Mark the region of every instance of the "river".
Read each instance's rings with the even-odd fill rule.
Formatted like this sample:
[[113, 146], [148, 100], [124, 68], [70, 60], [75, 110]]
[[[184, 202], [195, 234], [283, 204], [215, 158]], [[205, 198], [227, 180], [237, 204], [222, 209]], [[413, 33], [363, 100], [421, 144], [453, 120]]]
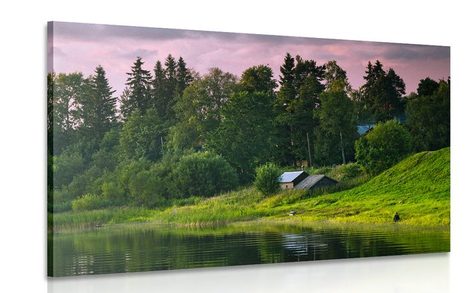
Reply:
[[437, 252], [448, 252], [450, 248], [450, 233], [448, 228], [406, 228], [396, 224], [384, 226], [370, 226], [310, 227], [275, 225], [244, 225], [236, 227], [198, 228], [178, 228], [146, 224], [111, 225], [98, 229], [63, 233], [49, 234], [48, 269], [49, 276], [61, 276], [163, 270], [270, 263], [335, 259]]

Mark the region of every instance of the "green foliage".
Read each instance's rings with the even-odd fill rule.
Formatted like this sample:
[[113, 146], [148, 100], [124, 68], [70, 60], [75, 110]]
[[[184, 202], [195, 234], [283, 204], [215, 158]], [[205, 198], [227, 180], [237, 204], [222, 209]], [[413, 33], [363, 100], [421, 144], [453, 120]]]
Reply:
[[144, 115], [137, 110], [133, 112], [124, 125], [121, 132], [120, 141], [121, 152], [124, 158], [129, 159], [145, 159], [155, 161], [159, 159], [162, 155], [162, 140], [163, 136], [161, 126], [161, 122], [155, 110], [149, 108]]
[[395, 72], [391, 67], [387, 73], [383, 68], [382, 64], [378, 59], [373, 66], [369, 61], [364, 78], [366, 82], [361, 88], [360, 110], [368, 113], [359, 113], [360, 117], [369, 116], [372, 121], [378, 122], [393, 119], [398, 115], [402, 113], [403, 107], [402, 97], [405, 93], [405, 83]]
[[125, 194], [129, 194], [129, 185], [135, 175], [140, 172], [144, 170], [148, 170], [152, 164], [148, 161], [143, 159], [135, 161], [137, 160], [122, 161], [118, 166], [115, 171], [116, 182], [120, 185], [125, 192]]
[[323, 174], [327, 176], [340, 182], [346, 182], [346, 181], [358, 178], [367, 177], [364, 168], [360, 164], [352, 162], [354, 163], [350, 163], [332, 166], [325, 166], [317, 168], [313, 168], [308, 172], [311, 174]]
[[321, 105], [318, 113], [319, 121], [319, 127], [316, 134], [315, 159], [317, 163], [321, 165], [344, 164], [354, 158], [354, 142], [357, 136], [356, 122], [353, 115], [354, 111], [353, 103], [348, 96], [344, 89], [345, 85], [344, 80], [333, 80], [328, 90], [320, 95]]
[[150, 89], [151, 76], [150, 72], [142, 67], [144, 63], [141, 57], [137, 57], [136, 61], [134, 63], [131, 68], [131, 72], [127, 73], [128, 77], [126, 84], [128, 87], [128, 93], [122, 101], [121, 109], [124, 119], [128, 118], [133, 112], [137, 110], [143, 114], [149, 109], [154, 105], [152, 105]]
[[407, 121], [407, 125], [413, 137], [416, 150], [436, 150], [450, 145], [450, 83], [442, 80], [438, 83], [429, 79], [421, 80], [418, 90], [418, 95], [409, 98], [406, 109]]
[[427, 78], [420, 80], [417, 90], [417, 95], [422, 96], [430, 96], [434, 94], [439, 88], [439, 83], [427, 77]]
[[115, 91], [111, 89], [105, 71], [102, 66], [98, 66], [95, 70], [95, 74], [88, 79], [85, 89], [86, 90], [85, 94], [81, 96], [78, 101], [80, 105], [79, 110], [81, 121], [80, 130], [87, 139], [96, 139], [100, 140], [106, 132], [116, 125], [116, 99], [113, 95]]
[[84, 194], [89, 193], [100, 194], [100, 187], [102, 183], [102, 179], [103, 171], [94, 166], [81, 173], [75, 175], [71, 183], [65, 188], [67, 195], [68, 199], [73, 199], [78, 197]]
[[112, 202], [114, 205], [118, 205], [126, 202], [126, 196], [124, 188], [117, 181], [113, 180], [103, 181], [101, 188], [102, 192], [102, 196], [106, 199]]
[[[429, 161], [441, 177], [428, 172], [424, 158], [431, 157], [430, 153], [416, 159], [419, 165], [406, 164], [417, 171], [394, 167], [367, 183], [366, 169], [372, 176], [394, 164], [411, 151], [411, 140], [404, 127], [393, 121], [379, 125], [356, 143], [359, 164], [346, 164], [323, 168], [318, 171], [340, 181], [338, 186], [313, 190], [312, 197], [305, 191], [280, 192], [265, 198], [256, 190], [269, 194], [278, 186], [273, 163], [257, 169], [256, 185], [261, 172], [265, 189], [246, 188], [212, 198], [204, 199], [252, 181], [256, 167], [270, 161], [291, 166], [308, 158], [307, 135], [314, 164], [336, 164], [352, 160], [355, 127], [353, 113], [355, 101], [360, 121], [362, 111], [375, 120], [385, 120], [400, 114], [403, 107], [404, 82], [392, 69], [385, 71], [380, 62], [368, 65], [365, 84], [360, 91], [351, 91], [345, 72], [333, 60], [320, 67], [314, 61], [287, 54], [280, 70], [280, 89], [276, 92], [276, 84], [270, 66], [260, 65], [245, 69], [238, 83], [235, 76], [215, 68], [201, 78], [194, 71], [189, 70], [181, 56], [177, 61], [170, 54], [163, 65], [159, 61], [155, 64], [154, 77], [143, 66], [142, 58], [137, 58], [128, 75], [127, 87], [122, 95], [121, 121], [117, 121], [115, 99], [103, 68], [99, 65], [92, 76], [85, 79], [81, 73], [47, 75], [47, 125], [49, 173], [48, 210], [54, 213], [75, 210], [63, 216], [64, 221], [120, 222], [153, 219], [185, 223], [226, 222], [236, 220], [251, 220], [263, 217], [278, 218], [292, 209], [303, 211], [309, 219], [359, 219], [379, 222], [378, 213], [391, 214], [394, 201], [415, 199], [415, 204], [402, 206], [404, 213], [413, 211], [413, 223], [421, 222], [420, 217], [426, 216], [429, 222], [433, 221], [431, 208], [438, 208], [441, 213], [441, 223], [445, 222], [447, 213], [445, 196], [447, 188], [444, 157]], [[438, 149], [449, 144], [450, 81], [437, 82], [427, 78], [420, 82], [418, 92], [407, 99], [407, 123], [418, 150]], [[110, 206], [145, 206], [144, 210], [132, 207], [94, 211], [85, 211]], [[425, 178], [424, 173], [440, 181], [432, 183]], [[402, 182], [400, 189], [392, 184], [388, 179]], [[205, 149], [215, 152], [193, 153]], [[416, 205], [421, 205], [421, 211], [415, 211]], [[403, 176], [411, 177], [408, 183]]]
[[334, 91], [339, 90], [343, 90], [348, 93], [351, 92], [351, 86], [348, 80], [346, 71], [339, 66], [335, 60], [331, 60], [325, 64], [325, 70], [324, 77], [326, 90]]
[[412, 139], [410, 134], [406, 128], [398, 122], [394, 120], [391, 120], [384, 123], [379, 123], [369, 132], [358, 140], [355, 145], [356, 151], [356, 159], [372, 175], [377, 174], [397, 163], [412, 151]]
[[[423, 152], [411, 156], [367, 182], [336, 193], [328, 193], [333, 190], [320, 190], [309, 197], [306, 190], [287, 190], [266, 198], [254, 188], [247, 188], [206, 199], [195, 198], [189, 205], [167, 207], [161, 210], [152, 210], [137, 208], [127, 208], [109, 209], [76, 213], [64, 213], [53, 215], [54, 227], [64, 228], [69, 227], [79, 227], [101, 223], [119, 223], [141, 221], [152, 221], [193, 226], [217, 225], [234, 222], [258, 220], [260, 224], [274, 222], [294, 224], [341, 223], [393, 224], [393, 214], [398, 211], [402, 217], [401, 225], [426, 226], [450, 225], [450, 149], [446, 148], [435, 152]], [[295, 210], [299, 213], [294, 217], [288, 217], [289, 210]]]
[[325, 87], [322, 83], [324, 75], [324, 66], [318, 66], [314, 60], [304, 60], [299, 55], [293, 58], [288, 54], [284, 58], [284, 63], [280, 68], [281, 74], [279, 82], [281, 86], [275, 101], [275, 107], [276, 113], [275, 122], [279, 128], [278, 146], [274, 154], [276, 161], [286, 165], [293, 165], [299, 160], [307, 160], [309, 157], [307, 138], [309, 137], [311, 149], [314, 144], [314, 132], [317, 125], [315, 110], [319, 102], [319, 96]]
[[53, 168], [52, 166], [53, 186], [61, 188], [60, 187], [68, 185], [73, 179], [75, 175], [79, 174], [84, 171], [85, 166], [83, 157], [80, 153], [70, 149], [65, 151], [60, 155], [53, 157]]
[[67, 196], [66, 190], [60, 189], [54, 189], [54, 190], [48, 192], [49, 197], [48, 198], [48, 211], [56, 213], [71, 210], [71, 201]]
[[257, 65], [259, 66], [254, 66], [247, 69], [243, 72], [241, 77], [240, 84], [241, 90], [251, 93], [256, 92], [262, 92], [269, 95], [274, 95], [274, 90], [277, 86], [276, 82], [273, 78], [273, 74], [272, 70], [269, 66], [261, 65]]
[[110, 202], [106, 199], [100, 196], [99, 196], [92, 194], [86, 194], [72, 201], [71, 206], [73, 211], [81, 211], [99, 209], [107, 207], [110, 205]]
[[269, 160], [272, 149], [275, 144], [274, 137], [275, 130], [273, 123], [273, 97], [263, 92], [242, 92], [233, 95], [222, 111], [223, 119], [221, 124], [217, 130], [209, 137], [207, 144], [207, 148], [213, 150], [221, 155], [236, 169], [242, 183], [251, 182], [254, 177], [254, 171], [256, 166]]
[[230, 97], [237, 89], [236, 77], [230, 73], [226, 73], [217, 68], [211, 68], [209, 73], [191, 83], [184, 91], [183, 95], [177, 102], [175, 106], [176, 115], [179, 121], [177, 125], [169, 131], [171, 139], [170, 144], [173, 149], [178, 150], [201, 149], [204, 145], [208, 135], [219, 127], [221, 120], [221, 112], [224, 106], [230, 98]]
[[82, 73], [73, 73], [67, 74], [61, 73], [50, 75], [48, 82], [48, 89], [47, 93], [48, 97], [48, 120], [49, 134], [52, 140], [48, 142], [50, 150], [53, 155], [58, 155], [71, 144], [76, 141], [76, 129], [79, 125], [80, 117], [80, 106], [79, 102], [85, 93], [88, 81], [83, 77]]
[[189, 86], [193, 80], [193, 76], [191, 72], [187, 67], [186, 63], [182, 57], [179, 57], [177, 64], [177, 68], [176, 75], [177, 84], [176, 88], [177, 96], [182, 96], [183, 93], [187, 86]]
[[99, 145], [99, 149], [94, 153], [92, 154], [91, 165], [96, 167], [102, 170], [111, 171], [115, 169], [118, 164], [119, 158], [119, 142], [120, 134], [118, 128], [114, 128], [105, 134]]
[[154, 78], [152, 82], [152, 90], [154, 106], [166, 130], [176, 122], [176, 118], [174, 110], [174, 106], [186, 87], [192, 82], [191, 72], [187, 68], [183, 58], [181, 56], [177, 63], [170, 53], [164, 61], [165, 67], [163, 67], [161, 62], [157, 60], [154, 70]]
[[234, 189], [238, 183], [238, 179], [234, 169], [230, 166], [226, 160], [219, 156], [208, 152], [201, 153], [195, 153], [182, 157], [173, 171], [173, 187], [178, 197], [187, 197], [195, 195], [208, 197], [226, 191]]
[[129, 183], [129, 189], [130, 195], [136, 205], [141, 205], [149, 207], [153, 207], [159, 205], [163, 203], [164, 199], [162, 195], [164, 186], [163, 185], [165, 178], [161, 178], [155, 175], [151, 170], [143, 170], [134, 175], [131, 179]]
[[256, 175], [254, 184], [257, 189], [265, 195], [270, 195], [276, 192], [280, 189], [278, 178], [281, 174], [279, 167], [272, 163], [267, 163], [258, 167], [256, 170]]
[[338, 181], [345, 181], [363, 176], [364, 176], [365, 173], [363, 169], [359, 164], [355, 163], [347, 163], [349, 164], [339, 165], [332, 169], [332, 172], [329, 174], [331, 178], [335, 179]]
[[172, 170], [176, 159], [169, 158], [146, 168], [134, 170], [128, 181], [128, 190], [133, 204], [149, 207], [157, 207], [163, 205], [169, 199], [173, 197], [172, 192], [173, 187], [172, 178]]

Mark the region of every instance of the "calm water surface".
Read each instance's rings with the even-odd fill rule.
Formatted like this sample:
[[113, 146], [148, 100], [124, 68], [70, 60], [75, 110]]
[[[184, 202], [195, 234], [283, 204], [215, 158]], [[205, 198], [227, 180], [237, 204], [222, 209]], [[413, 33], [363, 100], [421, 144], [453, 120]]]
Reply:
[[336, 228], [307, 228], [291, 226], [257, 226], [234, 228], [223, 227], [204, 229], [185, 229], [162, 227], [144, 224], [107, 227], [90, 231], [49, 235], [48, 272], [49, 276], [68, 276], [77, 275], [161, 270], [268, 263], [306, 261], [345, 258], [436, 252], [446, 252], [450, 250], [450, 236], [449, 229], [407, 229], [397, 225], [373, 228], [365, 226], [361, 229], [356, 227]]

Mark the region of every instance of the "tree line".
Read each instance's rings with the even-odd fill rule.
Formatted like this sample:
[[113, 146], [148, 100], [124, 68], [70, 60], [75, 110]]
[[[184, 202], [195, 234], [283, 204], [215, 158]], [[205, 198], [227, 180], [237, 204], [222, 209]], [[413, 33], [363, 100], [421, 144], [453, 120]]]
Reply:
[[[348, 81], [346, 71], [333, 60], [321, 65], [288, 53], [284, 58], [278, 81], [274, 79], [272, 69], [266, 65], [257, 65], [246, 69], [239, 78], [218, 68], [212, 68], [204, 76], [189, 68], [182, 57], [175, 59], [171, 54], [162, 62], [156, 61], [152, 71], [145, 69], [143, 59], [138, 56], [127, 74], [126, 88], [120, 96], [116, 97], [102, 66], [97, 66], [94, 73], [87, 77], [80, 73], [49, 73], [47, 79], [49, 184], [50, 210], [65, 210], [71, 208], [71, 202], [81, 197], [110, 204], [130, 204], [156, 206], [169, 200], [193, 196], [208, 196], [253, 182], [256, 167], [269, 162], [284, 166], [316, 166], [342, 164], [358, 159], [354, 144], [359, 138], [357, 126], [363, 124], [373, 125], [395, 119], [404, 123], [411, 141], [410, 150], [432, 150], [450, 145], [449, 129], [450, 81], [426, 78], [420, 81], [417, 92], [406, 95], [404, 82], [392, 68], [385, 69], [380, 61], [368, 62], [364, 77], [365, 83], [358, 89], [353, 89]], [[359, 143], [359, 149], [364, 149], [365, 144]]]

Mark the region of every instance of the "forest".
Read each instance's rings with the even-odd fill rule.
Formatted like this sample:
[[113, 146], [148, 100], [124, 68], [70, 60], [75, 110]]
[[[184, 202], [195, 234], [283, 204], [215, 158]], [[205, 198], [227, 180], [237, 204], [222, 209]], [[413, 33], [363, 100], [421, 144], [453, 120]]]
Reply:
[[269, 169], [285, 170], [346, 165], [356, 166], [370, 178], [391, 167], [409, 155], [417, 152], [438, 150], [450, 146], [450, 80], [434, 80], [428, 77], [420, 80], [416, 92], [406, 93], [405, 81], [391, 68], [386, 69], [380, 61], [369, 61], [365, 70], [364, 84], [355, 90], [349, 82], [346, 71], [333, 60], [322, 64], [287, 53], [280, 68], [278, 81], [269, 65], [259, 65], [248, 68], [238, 77], [219, 68], [212, 68], [203, 75], [188, 66], [182, 57], [176, 58], [171, 55], [148, 66], [139, 56], [128, 70], [126, 88], [118, 97], [110, 85], [104, 68], [99, 65], [91, 76], [84, 76], [81, 72], [67, 73], [49, 73], [47, 77], [48, 195], [48, 212], [55, 213], [127, 206], [155, 209], [182, 203], [192, 203], [199, 198], [210, 197], [226, 192], [248, 188], [257, 180], [256, 175]]

